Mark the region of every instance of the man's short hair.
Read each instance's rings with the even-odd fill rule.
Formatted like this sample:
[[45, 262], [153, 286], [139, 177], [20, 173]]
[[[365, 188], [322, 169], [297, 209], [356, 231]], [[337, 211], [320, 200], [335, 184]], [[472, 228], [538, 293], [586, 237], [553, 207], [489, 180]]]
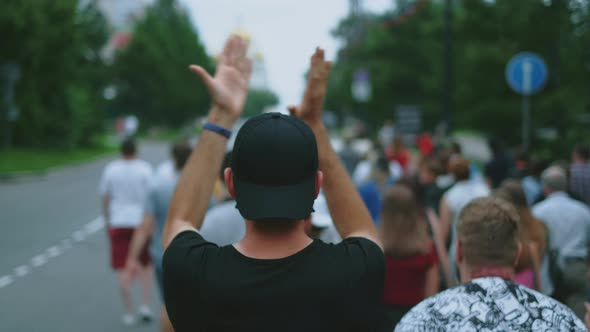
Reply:
[[567, 191], [567, 178], [566, 171], [562, 167], [556, 166], [551, 166], [544, 171], [541, 175], [541, 179], [543, 186], [552, 191]]
[[132, 156], [136, 154], [136, 145], [134, 139], [129, 137], [129, 138], [124, 139], [120, 147], [120, 151], [123, 156]]
[[177, 172], [183, 169], [191, 154], [192, 150], [190, 146], [184, 142], [179, 142], [173, 145], [172, 154], [174, 161]]
[[451, 157], [449, 161], [449, 170], [454, 176], [456, 181], [461, 181], [469, 179], [470, 176], [469, 161], [460, 156], [456, 155]]
[[518, 252], [519, 215], [514, 207], [502, 199], [495, 197], [486, 197], [474, 200], [464, 208], [460, 214], [457, 228], [458, 236], [461, 246], [461, 252], [466, 263], [470, 266], [484, 267], [489, 266], [513, 266]]

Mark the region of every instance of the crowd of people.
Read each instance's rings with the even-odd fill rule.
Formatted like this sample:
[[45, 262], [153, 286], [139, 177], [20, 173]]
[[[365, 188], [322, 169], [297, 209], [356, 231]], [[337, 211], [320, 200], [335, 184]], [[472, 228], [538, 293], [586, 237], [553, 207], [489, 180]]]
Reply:
[[[490, 141], [492, 159], [481, 167], [467, 159], [458, 143], [438, 142], [426, 134], [417, 137], [415, 152], [390, 120], [385, 124], [372, 148], [361, 156], [351, 148], [352, 137], [337, 154], [320, 119], [330, 66], [320, 48], [312, 56], [307, 85], [301, 104], [289, 108], [290, 115], [269, 113], [250, 118], [239, 131], [231, 152], [225, 150], [234, 122], [240, 117], [247, 94], [251, 63], [246, 56], [247, 43], [233, 35], [226, 44], [213, 77], [199, 66], [191, 66], [210, 92], [213, 104], [195, 148], [185, 141], [173, 145], [167, 171], [152, 172], [150, 166], [137, 158], [135, 144], [129, 139], [122, 142], [122, 158], [107, 166], [100, 184], [105, 220], [108, 226], [113, 270], [117, 271], [124, 308], [123, 322], [131, 326], [138, 317], [146, 322], [153, 318], [148, 306], [153, 274], [165, 305], [160, 314], [161, 331], [302, 331], [584, 331], [585, 305], [590, 290], [588, 258], [590, 243], [590, 150], [584, 143], [574, 148], [571, 162], [547, 162], [528, 156], [525, 150], [509, 154], [498, 139]], [[129, 289], [135, 279], [144, 283], [139, 316], [134, 315]]]

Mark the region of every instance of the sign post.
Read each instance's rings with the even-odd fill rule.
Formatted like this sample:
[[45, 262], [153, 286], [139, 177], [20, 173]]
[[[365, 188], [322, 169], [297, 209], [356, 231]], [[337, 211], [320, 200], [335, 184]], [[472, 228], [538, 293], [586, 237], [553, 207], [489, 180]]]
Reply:
[[505, 76], [510, 87], [517, 93], [522, 94], [522, 142], [525, 149], [529, 147], [530, 141], [531, 115], [530, 104], [530, 96], [540, 91], [544, 87], [547, 80], [547, 68], [542, 58], [536, 54], [531, 52], [521, 52], [512, 57], [506, 67]]

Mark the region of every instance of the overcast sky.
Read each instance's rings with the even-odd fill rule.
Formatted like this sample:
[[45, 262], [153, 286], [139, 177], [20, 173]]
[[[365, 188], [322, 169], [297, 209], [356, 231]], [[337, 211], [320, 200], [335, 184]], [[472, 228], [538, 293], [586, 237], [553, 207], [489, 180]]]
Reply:
[[[189, 11], [209, 54], [215, 55], [219, 53], [227, 36], [240, 27], [249, 32], [258, 51], [264, 54], [269, 87], [279, 95], [281, 108], [293, 103], [298, 103], [302, 94], [304, 81], [303, 76], [308, 66], [309, 58], [317, 45], [323, 47], [329, 60], [334, 59], [339, 44], [329, 33], [348, 12], [348, 0], [181, 0]], [[371, 9], [378, 10], [390, 4], [393, 0], [365, 0], [366, 5]]]

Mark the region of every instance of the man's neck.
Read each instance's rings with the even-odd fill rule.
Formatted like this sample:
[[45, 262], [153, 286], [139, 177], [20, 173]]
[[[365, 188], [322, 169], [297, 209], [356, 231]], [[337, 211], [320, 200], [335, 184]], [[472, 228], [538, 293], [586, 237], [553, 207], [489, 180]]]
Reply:
[[[254, 221], [246, 220], [246, 233], [243, 239], [238, 243], [234, 245], [235, 249], [244, 255], [248, 257], [259, 259], [275, 259], [284, 258], [294, 254], [302, 250], [312, 243], [312, 240], [306, 235], [303, 222], [288, 222], [293, 224], [283, 228], [271, 229], [267, 229], [260, 227]], [[275, 221], [279, 223], [284, 221]]]
[[134, 155], [122, 155], [122, 159], [125, 160], [132, 160], [136, 159], [136, 156]]
[[513, 280], [515, 273], [514, 267], [506, 266], [484, 266], [482, 267], [465, 267], [461, 274], [461, 282], [465, 283], [477, 278], [490, 277], [498, 277], [507, 280]]

